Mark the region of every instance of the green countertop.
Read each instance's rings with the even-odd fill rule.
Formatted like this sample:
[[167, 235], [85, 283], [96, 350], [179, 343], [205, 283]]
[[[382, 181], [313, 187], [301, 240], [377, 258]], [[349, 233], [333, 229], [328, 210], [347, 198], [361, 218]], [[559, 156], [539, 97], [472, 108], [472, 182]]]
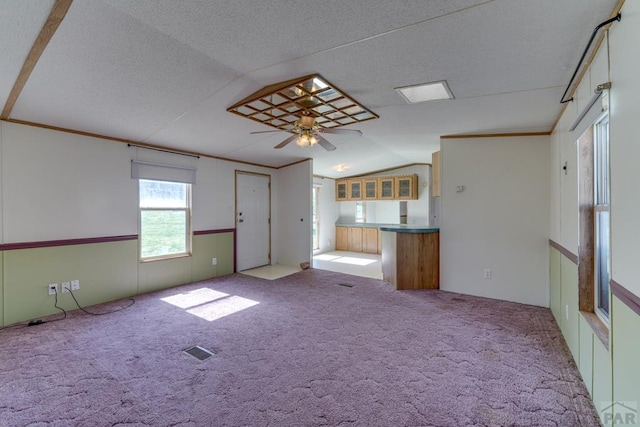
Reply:
[[338, 222], [334, 226], [356, 227], [377, 228], [383, 231], [410, 233], [430, 233], [439, 232], [439, 227], [434, 227], [430, 226], [413, 224], [409, 225], [401, 224], [377, 223], [360, 223]]
[[348, 222], [337, 222], [336, 221], [335, 226], [358, 227], [378, 228], [383, 227], [387, 227], [400, 226], [399, 224], [383, 223], [367, 223], [357, 222], [359, 223], [353, 222], [354, 223]]
[[439, 227], [424, 226], [406, 225], [395, 225], [393, 226], [381, 226], [380, 229], [382, 231], [404, 233], [439, 233]]

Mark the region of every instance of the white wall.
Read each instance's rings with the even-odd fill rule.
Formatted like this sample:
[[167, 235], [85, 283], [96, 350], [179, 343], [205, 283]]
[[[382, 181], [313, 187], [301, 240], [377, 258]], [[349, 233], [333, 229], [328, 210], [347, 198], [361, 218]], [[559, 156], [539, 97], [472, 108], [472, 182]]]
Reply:
[[319, 235], [319, 248], [318, 252], [326, 252], [335, 250], [335, 223], [338, 219], [339, 215], [338, 208], [340, 204], [335, 201], [335, 179], [315, 177], [313, 179], [314, 185], [319, 186], [319, 212], [318, 212], [320, 224]]
[[[193, 188], [193, 230], [200, 230], [223, 229], [235, 228], [235, 171], [238, 170], [273, 175], [275, 170], [268, 168], [262, 168], [244, 164], [209, 158], [200, 158], [197, 162], [197, 181]], [[273, 193], [272, 195], [272, 218], [273, 216]], [[274, 234], [272, 223], [272, 235]]]
[[[4, 122], [0, 122], [0, 138], [1, 205], [2, 243], [13, 243], [138, 234], [138, 196], [137, 181], [131, 178], [131, 159], [197, 167], [196, 183], [193, 187], [193, 230], [205, 230], [235, 228], [235, 170], [241, 170], [272, 175], [272, 260], [283, 259], [295, 265], [298, 255], [310, 252], [310, 161], [280, 170], [208, 158], [196, 158], [136, 148], [112, 141]], [[291, 220], [290, 216], [296, 216], [295, 232], [281, 225]], [[287, 244], [278, 244], [278, 236], [283, 229]], [[278, 211], [285, 216], [278, 223]], [[305, 221], [298, 225], [300, 216]]]
[[4, 243], [125, 235], [137, 234], [137, 182], [131, 178], [131, 158], [135, 151], [125, 145], [93, 138], [3, 122], [2, 127], [3, 199]]
[[611, 228], [612, 278], [640, 297], [640, 250], [637, 245], [640, 235], [640, 175], [639, 171], [640, 148], [638, 125], [640, 117], [640, 57], [638, 53], [638, 42], [640, 38], [640, 1], [626, 1], [622, 13], [622, 21], [614, 25], [610, 33], [611, 59], [610, 134], [611, 190]]
[[[441, 189], [440, 262], [441, 272], [440, 289], [548, 307], [548, 291], [549, 180], [550, 137], [514, 137], [441, 140], [442, 185]], [[492, 279], [483, 279], [483, 269], [492, 269]], [[456, 192], [456, 187], [462, 185], [466, 188], [462, 193]]]
[[310, 262], [312, 254], [312, 234], [311, 200], [313, 179], [312, 174], [312, 161], [310, 160], [277, 170], [275, 174], [275, 194], [271, 196], [275, 202], [272, 206], [272, 224], [275, 220], [275, 231], [272, 235], [272, 244], [275, 249], [275, 256], [272, 256], [272, 263], [293, 266], [298, 266], [302, 262]]

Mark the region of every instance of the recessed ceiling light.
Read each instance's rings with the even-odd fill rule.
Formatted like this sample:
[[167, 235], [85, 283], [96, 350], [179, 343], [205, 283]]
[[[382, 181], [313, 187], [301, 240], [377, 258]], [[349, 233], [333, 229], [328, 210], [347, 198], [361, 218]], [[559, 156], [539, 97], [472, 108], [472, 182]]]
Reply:
[[394, 89], [403, 96], [408, 103], [419, 103], [429, 101], [448, 99], [455, 99], [445, 80], [436, 82], [426, 83], [418, 85], [408, 86]]

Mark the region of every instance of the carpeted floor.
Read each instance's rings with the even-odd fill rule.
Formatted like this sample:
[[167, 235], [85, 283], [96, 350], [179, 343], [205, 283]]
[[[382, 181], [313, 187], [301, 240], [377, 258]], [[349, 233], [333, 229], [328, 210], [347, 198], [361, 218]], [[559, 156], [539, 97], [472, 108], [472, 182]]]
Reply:
[[[76, 311], [64, 321], [0, 331], [0, 426], [462, 426], [473, 425], [508, 426], [599, 426], [597, 415], [549, 309], [435, 291], [395, 291], [382, 281], [311, 269], [273, 281], [238, 274], [140, 296], [131, 308], [106, 316], [92, 316]], [[203, 362], [181, 351], [193, 345], [200, 345], [217, 353]], [[95, 311], [127, 305], [127, 300], [93, 307]]]

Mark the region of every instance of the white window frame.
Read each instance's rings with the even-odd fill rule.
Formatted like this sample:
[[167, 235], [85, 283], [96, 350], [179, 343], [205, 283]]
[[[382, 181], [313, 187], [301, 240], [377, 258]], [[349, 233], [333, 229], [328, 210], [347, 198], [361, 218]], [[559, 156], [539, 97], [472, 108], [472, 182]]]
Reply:
[[315, 216], [311, 219], [313, 220], [312, 231], [314, 226], [317, 231], [316, 245], [313, 244], [313, 235], [312, 238], [312, 250], [320, 250], [320, 213], [319, 209], [320, 205], [320, 186], [313, 186], [312, 197], [313, 199], [312, 203], [315, 203]]
[[[138, 183], [138, 218], [139, 240], [139, 256], [140, 262], [147, 262], [171, 259], [175, 258], [188, 257], [192, 255], [192, 184], [188, 183], [164, 181], [157, 179], [143, 179], [147, 181], [166, 182], [174, 184], [186, 185], [186, 202], [187, 206], [183, 208], [167, 207], [142, 207], [140, 199], [140, 179]], [[186, 223], [185, 232], [185, 252], [181, 252], [161, 255], [144, 257], [142, 244], [143, 240], [142, 231], [142, 217], [143, 213], [148, 211], [181, 211], [185, 212]]]
[[[606, 113], [599, 117], [594, 126], [594, 148], [593, 152], [594, 162], [594, 270], [594, 312], [604, 323], [609, 324], [609, 319], [611, 304], [611, 298], [608, 280], [606, 284], [600, 283], [600, 248], [601, 243], [599, 239], [600, 234], [598, 217], [600, 213], [605, 212], [609, 213], [609, 228], [606, 232], [610, 239], [606, 243], [608, 250], [606, 263], [610, 275], [611, 270], [610, 213], [610, 166], [609, 143], [609, 115]], [[601, 288], [605, 284], [609, 295], [607, 311], [601, 306], [601, 298], [600, 300]], [[607, 153], [602, 153], [604, 148]], [[605, 147], [601, 146], [605, 143]]]

